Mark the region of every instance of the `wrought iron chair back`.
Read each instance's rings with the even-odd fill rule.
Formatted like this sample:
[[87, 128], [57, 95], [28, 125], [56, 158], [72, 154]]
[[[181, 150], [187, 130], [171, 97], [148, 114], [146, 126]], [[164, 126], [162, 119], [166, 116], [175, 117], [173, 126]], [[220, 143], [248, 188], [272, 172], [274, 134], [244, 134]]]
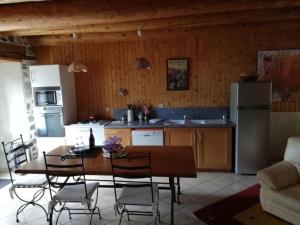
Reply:
[[[15, 174], [15, 170], [20, 167], [28, 163], [28, 160], [26, 152], [26, 146], [24, 143], [22, 134], [20, 137], [11, 141], [6, 143], [2, 142], [3, 149], [4, 151], [8, 169], [12, 185], [9, 190], [11, 198], [15, 196], [24, 202], [18, 209], [16, 215], [16, 221], [19, 222], [18, 216], [28, 205], [38, 206], [44, 211], [48, 221], [48, 214], [42, 205], [36, 203], [43, 197], [48, 185], [46, 177], [43, 175], [37, 175], [29, 174], [21, 176]], [[21, 192], [22, 188], [34, 188], [38, 190], [33, 194], [32, 199], [28, 199], [23, 196]]]
[[[58, 223], [59, 217], [63, 210], [68, 210], [70, 220], [72, 214], [91, 214], [90, 223], [91, 224], [93, 214], [98, 214], [101, 219], [100, 210], [97, 206], [98, 194], [98, 183], [96, 182], [91, 183], [87, 184], [86, 179], [84, 161], [83, 155], [80, 155], [75, 158], [74, 157], [59, 155], [51, 154], [47, 154], [43, 152], [46, 171], [46, 176], [49, 183], [51, 187], [59, 189], [53, 197], [51, 193], [52, 200], [49, 204], [50, 225], [52, 224], [52, 219], [54, 211], [59, 213], [56, 219], [56, 224]], [[65, 205], [70, 202], [73, 202], [85, 204], [88, 207], [82, 208], [69, 208]], [[92, 196], [95, 191], [96, 193], [94, 207], [91, 207], [92, 200]], [[59, 210], [55, 209], [55, 207], [58, 202], [63, 204]], [[79, 196], [74, 196], [70, 194], [72, 192], [76, 193]]]
[[[66, 156], [51, 154], [47, 154], [47, 155], [43, 152], [46, 171], [46, 175], [49, 185], [52, 187], [60, 189], [67, 185], [84, 185], [85, 195], [86, 198], [87, 196], [87, 192], [85, 174], [85, 169], [84, 165], [83, 156], [80, 156], [76, 158], [69, 158]], [[60, 171], [64, 170], [68, 171], [69, 170], [73, 170], [67, 175], [59, 174], [54, 170], [60, 170]], [[58, 179], [53, 179], [53, 177], [55, 177]]]
[[[110, 158], [111, 162], [112, 175], [113, 179], [115, 200], [116, 201], [115, 210], [121, 215], [120, 219], [119, 224], [121, 224], [122, 217], [124, 212], [126, 212], [129, 221], [129, 215], [138, 215], [155, 216], [155, 224], [156, 222], [156, 215], [159, 216], [158, 205], [154, 214], [152, 211], [130, 210], [125, 207], [129, 205], [140, 206], [152, 206], [158, 199], [158, 188], [154, 184], [152, 180], [151, 157], [150, 152], [145, 153], [137, 153], [134, 155], [129, 155], [123, 158], [113, 158], [112, 153]], [[130, 189], [135, 191], [136, 190], [144, 190], [144, 195], [150, 195], [150, 201], [146, 201], [134, 200], [135, 198], [139, 198], [137, 193], [132, 195], [132, 199], [128, 199], [128, 193], [130, 192]], [[116, 190], [122, 188], [121, 193]], [[121, 211], [119, 205], [123, 205]], [[157, 199], [155, 195], [155, 194], [157, 194]], [[124, 195], [127, 195], [124, 199]]]
[[3, 147], [5, 154], [6, 161], [7, 163], [8, 169], [12, 184], [13, 184], [14, 180], [14, 171], [18, 168], [27, 163], [28, 163], [28, 159], [26, 154], [26, 150], [22, 135], [20, 135], [20, 138], [18, 138], [12, 141], [6, 143], [2, 142]]

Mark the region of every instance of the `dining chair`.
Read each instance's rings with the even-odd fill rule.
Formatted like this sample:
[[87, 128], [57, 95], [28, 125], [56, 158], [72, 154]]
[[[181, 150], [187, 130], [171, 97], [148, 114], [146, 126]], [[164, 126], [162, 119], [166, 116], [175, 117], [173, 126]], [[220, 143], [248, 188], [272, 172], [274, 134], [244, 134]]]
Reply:
[[[48, 205], [50, 225], [52, 225], [53, 215], [54, 211], [58, 213], [56, 220], [57, 225], [60, 216], [63, 211], [67, 210], [69, 215], [69, 219], [72, 219], [71, 214], [87, 214], [91, 215], [90, 220], [90, 225], [94, 214], [98, 214], [100, 220], [101, 219], [100, 210], [97, 206], [98, 196], [98, 182], [93, 182], [87, 183], [86, 180], [85, 173], [84, 160], [83, 155], [79, 155], [75, 157], [71, 157], [67, 155], [63, 156], [64, 155], [47, 154], [43, 152], [45, 164], [46, 172], [46, 176], [51, 187], [59, 189], [53, 196], [51, 192], [51, 200]], [[85, 206], [83, 207], [77, 207], [75, 208], [73, 203], [78, 203]], [[60, 170], [66, 171], [66, 173], [61, 172]], [[58, 169], [60, 172], [56, 172]], [[55, 177], [55, 179], [51, 178]]]
[[[114, 188], [114, 193], [116, 202], [114, 206], [115, 212], [120, 215], [119, 224], [120, 225], [122, 220], [123, 214], [127, 213], [128, 222], [130, 219], [129, 215], [138, 215], [153, 216], [156, 224], [158, 218], [160, 222], [160, 213], [158, 209], [159, 201], [159, 191], [157, 183], [152, 182], [151, 163], [151, 158], [149, 152], [145, 153], [139, 153], [135, 155], [130, 154], [125, 157], [121, 158], [114, 158], [112, 154], [110, 158], [111, 160], [111, 164]], [[145, 210], [140, 210], [140, 206], [146, 206]], [[121, 187], [121, 191], [117, 190]], [[151, 209], [146, 210], [147, 207]]]
[[[45, 175], [26, 174], [20, 175], [15, 174], [15, 170], [20, 167], [28, 163], [28, 159], [26, 153], [26, 146], [24, 143], [22, 135], [20, 137], [12, 141], [6, 143], [2, 141], [2, 144], [4, 151], [11, 182], [11, 187], [9, 188], [9, 192], [12, 199], [14, 198], [14, 195], [24, 203], [17, 209], [16, 218], [16, 222], [19, 222], [19, 214], [26, 208], [30, 205], [37, 206], [41, 208], [45, 213], [48, 221], [48, 216], [47, 212], [44, 207], [37, 202], [44, 196], [46, 189], [48, 189], [48, 183]], [[29, 189], [36, 190], [30, 195], [26, 192], [25, 194], [24, 190], [30, 190]]]

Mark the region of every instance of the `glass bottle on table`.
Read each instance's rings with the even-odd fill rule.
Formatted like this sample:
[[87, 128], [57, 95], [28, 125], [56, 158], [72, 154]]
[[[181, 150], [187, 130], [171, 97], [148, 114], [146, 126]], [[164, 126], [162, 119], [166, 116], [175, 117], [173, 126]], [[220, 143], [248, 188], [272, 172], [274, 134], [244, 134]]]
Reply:
[[92, 130], [92, 128], [90, 128], [90, 132], [89, 143], [89, 149], [92, 150], [95, 148], [95, 140]]

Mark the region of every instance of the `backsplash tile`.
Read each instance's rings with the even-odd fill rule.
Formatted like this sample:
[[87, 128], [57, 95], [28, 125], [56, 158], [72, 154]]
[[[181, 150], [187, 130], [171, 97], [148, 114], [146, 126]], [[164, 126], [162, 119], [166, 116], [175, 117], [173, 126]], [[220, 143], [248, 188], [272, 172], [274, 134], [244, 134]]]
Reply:
[[[229, 114], [229, 107], [193, 107], [191, 108], [152, 108], [150, 114], [150, 118], [161, 118], [166, 120], [169, 119], [183, 119], [184, 114], [185, 115], [190, 119], [221, 119], [223, 114], [225, 113], [228, 118]], [[114, 109], [112, 115], [113, 119], [117, 120], [121, 120], [122, 115], [127, 115], [127, 108], [117, 108], [119, 109]], [[141, 112], [140, 110], [135, 110], [134, 115], [135, 113], [135, 120], [137, 120], [137, 114]]]

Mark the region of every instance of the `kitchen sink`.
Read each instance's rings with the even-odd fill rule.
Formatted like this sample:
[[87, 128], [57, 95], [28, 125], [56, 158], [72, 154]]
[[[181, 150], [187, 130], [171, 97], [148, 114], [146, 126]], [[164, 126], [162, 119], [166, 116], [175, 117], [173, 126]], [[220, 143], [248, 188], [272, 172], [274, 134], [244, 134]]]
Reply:
[[196, 121], [199, 121], [204, 122], [199, 124], [206, 124], [211, 125], [216, 124], [214, 125], [226, 124], [227, 122], [226, 120], [220, 119], [207, 119], [203, 120], [191, 120], [197, 123]]
[[166, 120], [164, 123], [164, 125], [184, 125], [188, 124], [188, 121], [186, 121], [182, 119], [183, 120], [179, 119], [177, 120], [173, 119], [175, 120]]
[[181, 119], [183, 120], [177, 119], [179, 120], [166, 120], [164, 123], [164, 125], [216, 125], [225, 124], [228, 123], [224, 120], [220, 119], [199, 119], [185, 120]]

